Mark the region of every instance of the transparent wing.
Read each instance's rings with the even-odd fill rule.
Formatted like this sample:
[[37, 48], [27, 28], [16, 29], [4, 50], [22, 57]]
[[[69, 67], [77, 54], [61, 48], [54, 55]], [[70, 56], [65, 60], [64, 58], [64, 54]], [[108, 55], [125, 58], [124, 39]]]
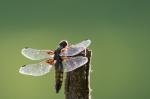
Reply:
[[87, 63], [88, 60], [87, 57], [79, 56], [75, 57], [69, 57], [69, 59], [65, 60], [64, 62], [63, 60], [64, 71], [67, 72], [72, 71], [82, 66]]
[[44, 62], [42, 62], [35, 64], [31, 64], [22, 66], [19, 70], [20, 73], [26, 75], [39, 76], [45, 75], [45, 74], [49, 72], [52, 67], [53, 66], [49, 64], [43, 61]]
[[[28, 58], [32, 60], [38, 60], [45, 59], [49, 58], [52, 59], [54, 55], [52, 53], [53, 51], [49, 50], [40, 50], [29, 48], [23, 48], [21, 52], [23, 56], [24, 55], [27, 59]], [[50, 53], [50, 52], [51, 52], [51, 53]]]
[[60, 56], [73, 56], [78, 54], [85, 49], [91, 44], [91, 40], [87, 40], [83, 41], [75, 45], [72, 45], [67, 48], [66, 49], [66, 50], [61, 53]]

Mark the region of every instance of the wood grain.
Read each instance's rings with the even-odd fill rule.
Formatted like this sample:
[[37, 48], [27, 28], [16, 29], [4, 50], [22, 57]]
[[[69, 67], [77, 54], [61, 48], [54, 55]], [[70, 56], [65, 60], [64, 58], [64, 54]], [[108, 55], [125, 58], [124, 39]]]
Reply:
[[88, 62], [83, 66], [79, 68], [76, 69], [76, 70], [69, 72], [66, 74], [65, 87], [65, 98], [68, 99], [91, 99], [90, 90], [90, 73], [91, 67], [90, 63], [91, 59], [92, 51], [91, 51], [87, 49], [86, 50], [77, 55], [78, 56], [86, 56], [88, 58]]

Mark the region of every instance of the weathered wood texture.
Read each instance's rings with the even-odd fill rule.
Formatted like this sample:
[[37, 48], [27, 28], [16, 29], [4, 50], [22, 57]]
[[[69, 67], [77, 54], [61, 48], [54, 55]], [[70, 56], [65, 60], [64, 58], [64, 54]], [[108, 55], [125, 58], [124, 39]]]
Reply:
[[90, 68], [91, 70], [90, 64], [92, 51], [88, 50], [87, 50], [83, 52], [78, 55], [78, 56], [81, 55], [86, 56], [88, 58], [88, 62], [83, 66], [73, 71], [69, 72], [66, 74], [65, 89], [65, 95], [66, 99], [91, 99], [90, 92]]

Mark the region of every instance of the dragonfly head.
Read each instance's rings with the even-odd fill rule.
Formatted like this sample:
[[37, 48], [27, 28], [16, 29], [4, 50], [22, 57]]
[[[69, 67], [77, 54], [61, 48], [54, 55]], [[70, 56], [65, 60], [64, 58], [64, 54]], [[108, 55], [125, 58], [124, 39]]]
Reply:
[[68, 42], [65, 40], [64, 40], [60, 42], [59, 45], [60, 47], [65, 48], [67, 45], [68, 47]]

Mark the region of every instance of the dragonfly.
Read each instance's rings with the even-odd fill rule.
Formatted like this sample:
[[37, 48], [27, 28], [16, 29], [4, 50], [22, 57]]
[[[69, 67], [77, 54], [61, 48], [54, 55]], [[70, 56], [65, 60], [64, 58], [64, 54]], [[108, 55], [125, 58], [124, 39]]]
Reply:
[[39, 63], [24, 65], [20, 67], [19, 71], [21, 74], [35, 76], [41, 76], [46, 74], [53, 68], [51, 67], [55, 67], [55, 89], [57, 94], [61, 88], [63, 80], [63, 73], [66, 72], [70, 72], [82, 66], [88, 62], [88, 58], [84, 56], [78, 56], [78, 54], [79, 54], [87, 48], [91, 44], [91, 40], [87, 39], [88, 40], [84, 40], [79, 43], [71, 45], [70, 46], [66, 40], [61, 41], [58, 46], [55, 50], [40, 50], [26, 47], [21, 50], [22, 55], [31, 60], [37, 60], [41, 61]]

